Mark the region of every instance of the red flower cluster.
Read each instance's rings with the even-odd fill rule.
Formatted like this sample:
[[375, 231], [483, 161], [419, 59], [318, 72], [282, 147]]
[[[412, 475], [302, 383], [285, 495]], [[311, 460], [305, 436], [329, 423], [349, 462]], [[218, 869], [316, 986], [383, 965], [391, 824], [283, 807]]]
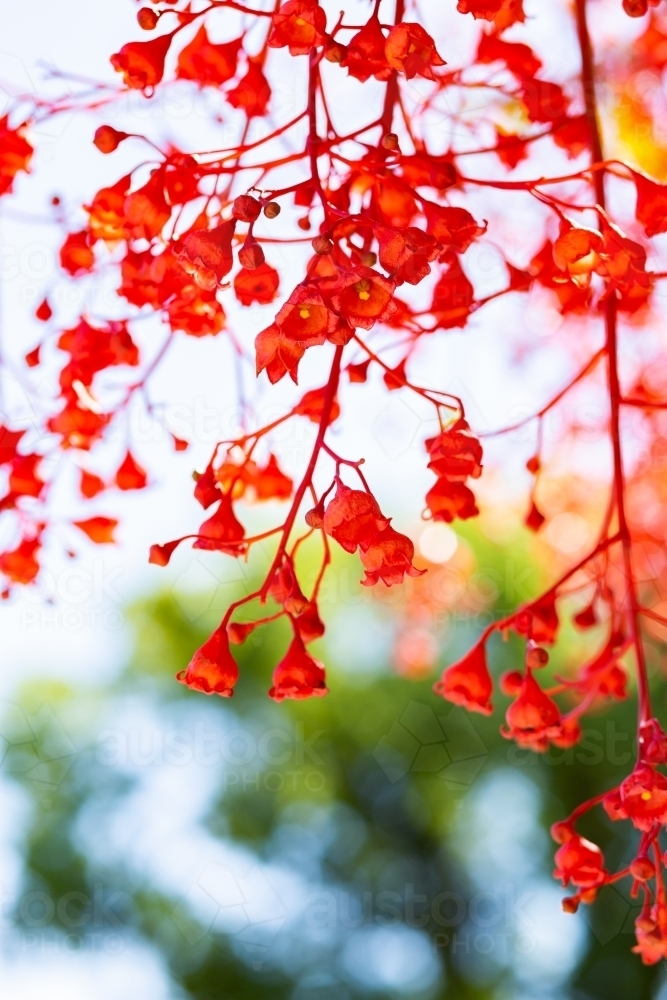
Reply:
[[[491, 432], [496, 437], [527, 426], [538, 440], [525, 466], [532, 475], [527, 527], [537, 530], [549, 519], [534, 498], [546, 471], [544, 420], [605, 361], [612, 479], [597, 542], [543, 592], [486, 628], [467, 655], [445, 669], [434, 691], [454, 703], [487, 716], [492, 710], [493, 683], [486, 656], [491, 633], [512, 631], [525, 639], [525, 666], [501, 677], [499, 691], [510, 699], [503, 734], [535, 752], [576, 743], [585, 712], [627, 695], [630, 653], [635, 659], [639, 697], [638, 762], [632, 773], [603, 799], [610, 817], [631, 820], [642, 836], [627, 873], [646, 897], [637, 926], [639, 952], [650, 963], [667, 953], [667, 906], [659, 875], [658, 834], [667, 820], [667, 738], [653, 713], [643, 637], [645, 619], [663, 628], [664, 470], [660, 344], [638, 334], [651, 319], [655, 289], [667, 271], [650, 239], [667, 231], [667, 186], [604, 156], [595, 75], [607, 55], [590, 37], [586, 0], [576, 3], [582, 71], [578, 88], [544, 79], [544, 52], [534, 50], [522, 0], [458, 0], [457, 9], [479, 22], [468, 65], [452, 64], [457, 46], [427, 33], [416, 7], [375, 5], [364, 24], [330, 19], [318, 0], [288, 0], [254, 12], [247, 3], [193, 5], [185, 0], [157, 0], [137, 13], [147, 40], [126, 42], [111, 56], [120, 94], [147, 101], [157, 88], [213, 88], [234, 141], [205, 151], [100, 124], [92, 140], [99, 155], [129, 157], [138, 148], [134, 168], [91, 194], [79, 221], [53, 197], [60, 280], [87, 288], [116, 284], [117, 298], [104, 320], [104, 300], [75, 318], [52, 287], [35, 310], [41, 337], [27, 353], [20, 379], [46, 386], [53, 357], [61, 359], [55, 399], [40, 398], [39, 415], [26, 433], [23, 411], [4, 415], [0, 436], [0, 513], [9, 526], [0, 562], [3, 595], [38, 578], [42, 545], [54, 535], [48, 501], [71, 462], [54, 460], [57, 451], [73, 456], [81, 503], [146, 488], [156, 479], [118, 424], [137, 406], [165, 430], [168, 442], [181, 453], [189, 443], [168, 428], [168, 407], [156, 406], [147, 385], [176, 341], [227, 334], [242, 386], [249, 357], [271, 385], [304, 372], [311, 389], [258, 426], [244, 397], [242, 428], [213, 445], [195, 479], [194, 498], [203, 510], [183, 537], [151, 548], [150, 562], [165, 567], [184, 538], [212, 556], [246, 557], [257, 542], [271, 548], [270, 566], [259, 588], [233, 606], [178, 679], [196, 690], [230, 696], [239, 672], [228, 648], [275, 619], [287, 619], [294, 638], [273, 676], [272, 698], [303, 698], [326, 694], [324, 669], [306, 647], [325, 633], [318, 603], [333, 540], [362, 561], [365, 585], [397, 585], [424, 572], [414, 567], [414, 544], [385, 517], [361, 468], [362, 462], [336, 454], [331, 429], [347, 401], [340, 374], [346, 372], [353, 392], [379, 374], [386, 389], [418, 400], [440, 431], [426, 441], [429, 469], [437, 479], [426, 495], [427, 518], [446, 522], [478, 515], [471, 483], [482, 473], [482, 445], [465, 418], [464, 401], [438, 387], [417, 384], [418, 358], [425, 344], [482, 323], [499, 298], [550, 300], [576, 335], [562, 340], [585, 352], [588, 320], [604, 316], [605, 344], [536, 412]], [[13, 100], [0, 123], [0, 195], [10, 195], [17, 176], [32, 164], [31, 126], [78, 104], [96, 111], [114, 101], [113, 87], [101, 94]], [[578, 630], [607, 625], [599, 652], [566, 675], [537, 681], [560, 634], [561, 597], [583, 590], [587, 604], [572, 620]], [[599, 850], [574, 831], [575, 813], [561, 828], [555, 873], [578, 890], [566, 906], [590, 901], [610, 879]], [[627, 101], [648, 126], [656, 113], [633, 76], [647, 71], [659, 79], [667, 64], [667, 26], [653, 15], [623, 56]], [[490, 205], [489, 241], [500, 264], [486, 291], [468, 253], [488, 232], [469, 194], [500, 193]], [[309, 455], [292, 479], [276, 456], [276, 431], [290, 421], [312, 431]], [[58, 529], [99, 545], [113, 542], [117, 519], [96, 511], [59, 520]], [[520, 266], [511, 257], [506, 221], [526, 203], [534, 208], [535, 243]], [[293, 56], [295, 115], [251, 129], [252, 119], [274, 114], [272, 83]], [[626, 461], [625, 415], [632, 406], [647, 432], [631, 462]], [[313, 586], [305, 586], [300, 546], [310, 534], [322, 547]], [[252, 536], [239, 505], [266, 502], [271, 526]], [[472, 123], [464, 109], [481, 80], [495, 113]], [[281, 295], [279, 270], [289, 269], [305, 244], [311, 248], [291, 294]], [[632, 330], [634, 375], [627, 379], [619, 315]], [[617, 0], [629, 15], [641, 18], [658, 0]], [[232, 299], [244, 309], [244, 323], [228, 331], [225, 307]], [[549, 151], [562, 151], [572, 163], [545, 177]], [[341, 132], [347, 99], [357, 101], [362, 118]], [[372, 79], [384, 92], [378, 107], [358, 90]], [[445, 142], [428, 124], [440, 113], [452, 123]], [[510, 176], [534, 151], [539, 170]], [[655, 593], [639, 583], [654, 560]], [[342, 483], [343, 466], [358, 476], [358, 490]], [[160, 346], [152, 342], [159, 324], [165, 332]], [[231, 621], [240, 606], [246, 620]]]
[[439, 478], [426, 495], [426, 502], [434, 520], [450, 522], [457, 518], [466, 519], [478, 515], [474, 494], [465, 483], [468, 478], [478, 478], [482, 471], [482, 445], [471, 433], [467, 422], [462, 418], [437, 436], [426, 441], [425, 445], [430, 459], [428, 466]]

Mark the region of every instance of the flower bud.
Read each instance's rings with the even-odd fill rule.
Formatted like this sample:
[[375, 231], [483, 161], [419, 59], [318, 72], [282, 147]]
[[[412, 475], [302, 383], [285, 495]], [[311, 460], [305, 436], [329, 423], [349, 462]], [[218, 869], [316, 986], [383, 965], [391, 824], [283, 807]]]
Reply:
[[526, 666], [531, 669], [538, 669], [545, 666], [549, 660], [549, 654], [544, 648], [538, 647], [534, 647], [527, 650], [526, 655]]
[[234, 218], [244, 222], [251, 223], [255, 221], [259, 216], [261, 211], [261, 204], [253, 197], [247, 194], [238, 196], [233, 203], [232, 210], [232, 214]]
[[399, 150], [399, 142], [398, 137], [395, 133], [391, 132], [384, 135], [381, 142], [382, 147], [387, 150]]
[[137, 20], [139, 25], [143, 30], [150, 31], [156, 27], [159, 19], [159, 14], [147, 7], [142, 7], [137, 13]]
[[316, 254], [321, 255], [330, 255], [334, 248], [333, 243], [327, 236], [319, 235], [312, 240], [312, 247]]
[[239, 252], [239, 261], [243, 267], [249, 270], [254, 270], [265, 262], [265, 256], [261, 246], [257, 243], [252, 243], [241, 248]]
[[98, 127], [95, 133], [93, 142], [100, 152], [107, 154], [113, 152], [123, 140], [129, 136], [127, 132], [119, 131], [108, 125], [103, 125]]
[[638, 881], [645, 882], [651, 879], [655, 874], [655, 869], [653, 864], [649, 858], [645, 856], [637, 856], [632, 862], [629, 867], [630, 874]]
[[263, 211], [265, 216], [269, 219], [274, 219], [280, 214], [281, 210], [281, 206], [276, 202], [270, 202], [265, 205]]
[[518, 671], [508, 671], [502, 675], [499, 682], [502, 693], [508, 696], [514, 696], [518, 694], [523, 684], [523, 675]]

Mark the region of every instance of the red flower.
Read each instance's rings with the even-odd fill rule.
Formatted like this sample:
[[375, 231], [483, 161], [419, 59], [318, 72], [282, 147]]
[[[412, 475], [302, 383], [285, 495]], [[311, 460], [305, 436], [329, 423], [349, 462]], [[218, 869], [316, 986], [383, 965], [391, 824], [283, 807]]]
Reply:
[[142, 90], [153, 87], [161, 81], [164, 73], [164, 64], [173, 36], [173, 32], [145, 42], [140, 41], [127, 43], [116, 53], [111, 56], [110, 60], [115, 70], [122, 73], [126, 85], [131, 88]]
[[644, 227], [647, 236], [651, 237], [667, 231], [667, 185], [657, 183], [637, 173], [633, 173], [633, 178], [635, 183], [637, 195], [636, 208], [636, 218]]
[[634, 770], [621, 784], [618, 789], [608, 794], [603, 801], [604, 809], [612, 820], [630, 819], [635, 827], [645, 832], [650, 830], [655, 823], [667, 823], [667, 778], [647, 763], [638, 763]]
[[88, 244], [88, 235], [85, 230], [80, 232], [69, 234], [59, 252], [60, 263], [73, 277], [89, 271], [94, 267], [95, 261], [94, 253]]
[[314, 601], [310, 601], [296, 619], [294, 623], [302, 640], [306, 644], [319, 638], [325, 633], [325, 626], [319, 616], [317, 605]]
[[39, 497], [45, 485], [37, 472], [37, 468], [43, 457], [37, 454], [23, 455], [16, 454], [13, 459], [9, 473], [8, 485], [11, 493], [23, 496]]
[[262, 304], [267, 304], [273, 301], [277, 295], [279, 284], [279, 276], [277, 271], [267, 263], [262, 263], [257, 268], [250, 270], [243, 268], [235, 275], [233, 286], [236, 297], [243, 306], [249, 306], [256, 302]]
[[552, 592], [545, 595], [520, 614], [515, 623], [516, 631], [539, 644], [551, 644], [555, 641], [559, 626], [559, 621], [556, 609], [556, 594]]
[[473, 492], [463, 482], [452, 482], [445, 478], [439, 478], [426, 495], [426, 503], [435, 521], [444, 521], [450, 523], [456, 518], [465, 519], [479, 515]]
[[402, 583], [406, 574], [412, 577], [422, 576], [427, 570], [417, 570], [412, 563], [414, 552], [414, 545], [408, 537], [397, 532], [390, 525], [374, 536], [367, 548], [362, 548], [360, 553], [366, 576], [361, 582], [366, 586], [373, 586], [381, 579], [386, 586]]
[[226, 93], [227, 101], [235, 108], [244, 110], [248, 118], [255, 116], [265, 116], [271, 95], [270, 87], [259, 64], [250, 58], [247, 71], [236, 87]]
[[540, 753], [547, 749], [549, 738], [557, 733], [561, 719], [558, 706], [539, 686], [529, 671], [525, 677], [522, 687], [517, 698], [509, 707], [506, 714], [507, 727], [500, 730], [505, 738], [516, 740], [520, 744]]
[[404, 22], [393, 27], [390, 32], [385, 44], [385, 56], [391, 67], [402, 73], [409, 79], [419, 75], [431, 80], [435, 79], [432, 67], [445, 65], [445, 61], [441, 58], [436, 49], [434, 40], [419, 23]]
[[397, 284], [406, 282], [415, 285], [430, 273], [430, 262], [434, 261], [442, 248], [434, 237], [414, 227], [400, 229], [376, 225], [373, 230], [379, 245], [379, 260], [381, 265], [391, 276]]
[[255, 340], [256, 360], [256, 371], [258, 376], [265, 369], [269, 380], [273, 384], [279, 381], [288, 373], [294, 382], [298, 382], [298, 365], [305, 353], [306, 347], [324, 343], [324, 337], [315, 337], [311, 343], [298, 342], [288, 337], [277, 325], [273, 324], [258, 334]]
[[12, 190], [13, 180], [19, 170], [27, 171], [33, 152], [33, 148], [23, 136], [24, 125], [12, 130], [8, 126], [8, 116], [6, 115], [0, 118], [0, 195], [6, 194]]
[[385, 38], [382, 32], [378, 17], [373, 15], [360, 31], [351, 38], [346, 53], [340, 64], [347, 68], [349, 74], [362, 82], [366, 81], [372, 76], [381, 81], [387, 81], [393, 72], [385, 56]]
[[434, 686], [433, 690], [444, 698], [471, 711], [487, 715], [491, 714], [493, 707], [490, 700], [493, 690], [493, 683], [487, 666], [485, 645], [482, 643], [475, 647], [460, 661], [445, 669], [440, 680]]
[[130, 230], [131, 235], [136, 239], [144, 238], [149, 241], [159, 235], [171, 216], [171, 209], [166, 200], [164, 192], [164, 170], [160, 168], [153, 171], [149, 180], [143, 187], [125, 197], [123, 207], [124, 219]]
[[599, 847], [593, 843], [581, 837], [573, 831], [571, 837], [564, 842], [556, 852], [554, 877], [560, 879], [564, 887], [570, 883], [583, 888], [589, 888], [599, 885], [606, 878], [608, 874], [604, 867], [604, 858]]
[[218, 481], [210, 463], [197, 479], [194, 490], [194, 497], [205, 510], [213, 504], [221, 499], [221, 492], [219, 488]]
[[220, 551], [230, 555], [237, 556], [242, 554], [247, 550], [244, 542], [245, 530], [236, 517], [233, 510], [231, 499], [228, 494], [223, 496], [218, 507], [212, 516], [203, 522], [199, 529], [199, 536], [192, 547], [199, 549]]
[[74, 521], [73, 525], [83, 532], [93, 542], [97, 544], [113, 544], [115, 540], [113, 536], [114, 530], [119, 522], [115, 519], [99, 515], [80, 521]]
[[388, 320], [398, 309], [392, 298], [395, 283], [368, 267], [360, 266], [343, 273], [338, 280], [331, 300], [333, 308], [353, 326], [368, 330], [378, 321]]
[[106, 489], [106, 484], [99, 476], [84, 469], [81, 469], [80, 483], [79, 488], [83, 497], [90, 499]]
[[204, 644], [194, 654], [187, 668], [177, 675], [177, 680], [193, 689], [209, 695], [217, 694], [223, 697], [232, 697], [235, 683], [238, 679], [238, 667], [231, 653], [226, 629], [218, 628]]
[[206, 85], [218, 87], [235, 76], [239, 52], [242, 42], [242, 37], [226, 43], [218, 44], [210, 42], [205, 26], [202, 25], [190, 43], [185, 46], [179, 54], [176, 74], [178, 78], [196, 81], [201, 88]]
[[0, 572], [10, 580], [15, 583], [26, 585], [32, 582], [36, 577], [40, 568], [36, 555], [40, 547], [40, 538], [30, 539], [24, 538], [14, 550], [0, 554]]
[[[211, 230], [198, 229], [185, 236], [178, 254], [187, 270], [192, 271], [196, 279], [200, 279], [202, 287], [209, 290], [222, 280], [231, 269], [233, 264], [232, 241], [236, 224], [234, 220], [228, 220]], [[206, 279], [210, 273], [211, 281]]]
[[633, 952], [641, 955], [643, 965], [655, 965], [667, 956], [667, 906], [657, 903], [645, 913], [644, 912], [635, 920], [635, 929], [637, 945], [632, 948]]
[[426, 441], [425, 445], [431, 460], [427, 466], [440, 477], [426, 495], [426, 502], [435, 520], [450, 522], [456, 517], [466, 519], [478, 515], [474, 494], [464, 483], [467, 477], [477, 478], [481, 475], [482, 447], [479, 441], [473, 437], [465, 420], [460, 418], [455, 424], [435, 437]]
[[[307, 417], [312, 423], [319, 424], [322, 416], [326, 401], [327, 393], [327, 386], [307, 391], [296, 405], [293, 411], [295, 414]], [[337, 419], [340, 414], [340, 406], [337, 399], [334, 399], [331, 404], [329, 414], [329, 424], [331, 424]]]
[[[169, 323], [172, 330], [181, 331], [190, 336], [198, 337], [218, 334], [225, 324], [225, 314], [212, 289], [204, 289], [193, 283], [184, 286], [176, 297], [169, 304], [167, 310]], [[208, 272], [213, 278], [213, 271]]]
[[654, 765], [667, 763], [667, 736], [656, 718], [641, 723], [639, 731], [639, 747], [642, 760]]
[[384, 518], [374, 497], [368, 492], [351, 489], [338, 479], [336, 485], [336, 494], [326, 507], [323, 523], [324, 530], [348, 552], [353, 553], [360, 547], [364, 550], [368, 548], [378, 533], [389, 526], [389, 520]]
[[119, 489], [124, 491], [140, 489], [144, 488], [147, 483], [147, 473], [136, 461], [128, 450], [124, 459], [116, 473], [115, 482]]
[[286, 557], [283, 563], [276, 571], [269, 587], [268, 593], [276, 603], [282, 604], [286, 612], [291, 615], [300, 615], [305, 609], [308, 603], [300, 588], [294, 569], [292, 561]]
[[275, 455], [271, 454], [265, 467], [256, 469], [253, 475], [248, 477], [248, 484], [254, 488], [256, 501], [281, 500], [288, 500], [292, 494], [293, 488], [293, 480], [280, 469]]
[[473, 436], [466, 421], [460, 418], [456, 423], [435, 437], [425, 440], [425, 446], [430, 458], [428, 468], [439, 476], [448, 476], [454, 478], [477, 478], [481, 475], [483, 451], [480, 441]]
[[500, 60], [504, 62], [509, 70], [519, 78], [525, 77], [532, 78], [542, 66], [541, 62], [535, 55], [531, 48], [525, 44], [507, 42], [495, 35], [484, 33], [481, 37], [477, 52], [477, 62], [488, 64]]
[[485, 233], [485, 226], [479, 226], [468, 210], [454, 206], [441, 206], [425, 201], [424, 207], [427, 223], [427, 230], [444, 248], [463, 254], [470, 246], [476, 237]]
[[323, 665], [308, 653], [300, 636], [296, 632], [286, 654], [274, 670], [273, 679], [273, 685], [269, 691], [269, 696], [278, 701], [285, 698], [302, 699], [314, 696], [321, 697], [328, 693], [325, 680], [325, 671]]
[[623, 646], [618, 644], [616, 638], [612, 637], [595, 658], [583, 667], [579, 675], [578, 679], [582, 687], [592, 692], [617, 698], [621, 700], [627, 698], [627, 672], [617, 663], [618, 659], [624, 652]]
[[129, 175], [122, 178], [113, 186], [100, 189], [94, 196], [91, 206], [85, 206], [89, 214], [89, 225], [93, 239], [102, 239], [110, 243], [114, 243], [126, 237], [126, 230], [124, 208], [126, 196], [130, 186], [131, 177]]
[[288, 0], [272, 15], [273, 25], [268, 42], [269, 46], [278, 48], [288, 46], [291, 55], [308, 54], [312, 48], [323, 44], [326, 27], [326, 13], [316, 0]]
[[324, 343], [327, 334], [333, 332], [337, 325], [339, 319], [327, 306], [321, 294], [315, 286], [306, 284], [297, 286], [277, 314], [275, 322], [283, 334], [307, 347]]
[[436, 318], [436, 328], [447, 329], [458, 327], [464, 327], [472, 310], [474, 302], [474, 288], [464, 272], [456, 255], [449, 251], [442, 254], [440, 259], [448, 265], [447, 270], [443, 271], [433, 291], [433, 296], [429, 311]]

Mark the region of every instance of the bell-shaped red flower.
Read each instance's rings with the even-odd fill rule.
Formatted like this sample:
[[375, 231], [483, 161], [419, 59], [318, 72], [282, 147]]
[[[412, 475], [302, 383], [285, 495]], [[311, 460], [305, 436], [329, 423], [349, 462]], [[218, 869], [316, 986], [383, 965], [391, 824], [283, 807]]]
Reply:
[[372, 494], [361, 490], [354, 490], [344, 484], [341, 480], [337, 478], [336, 493], [325, 509], [323, 521], [324, 530], [348, 552], [353, 553], [359, 548], [367, 549], [377, 534], [389, 526], [389, 520], [383, 517], [378, 504]]
[[226, 99], [234, 108], [242, 109], [248, 118], [256, 116], [262, 117], [266, 113], [271, 95], [270, 87], [259, 63], [250, 59], [246, 73], [241, 79], [236, 87], [226, 93]]
[[657, 719], [653, 718], [641, 724], [639, 730], [639, 748], [641, 759], [651, 765], [667, 763], [667, 736]]
[[601, 884], [608, 874], [604, 867], [604, 857], [598, 846], [575, 833], [562, 844], [556, 853], [554, 877], [560, 879], [563, 886], [571, 884], [584, 888], [589, 888]]
[[36, 578], [40, 568], [37, 558], [41, 543], [39, 537], [31, 539], [24, 538], [14, 550], [0, 553], [0, 572], [9, 580], [15, 583], [26, 585], [30, 583]]
[[419, 75], [431, 80], [435, 79], [432, 67], [445, 65], [445, 61], [441, 58], [436, 49], [434, 40], [419, 23], [404, 22], [394, 26], [391, 30], [385, 44], [385, 56], [390, 66], [403, 74], [409, 79]]
[[161, 81], [164, 73], [164, 64], [173, 36], [173, 32], [145, 42], [140, 41], [127, 43], [116, 53], [111, 56], [110, 60], [115, 70], [122, 73], [125, 84], [130, 88], [142, 90], [153, 87]]
[[319, 616], [318, 608], [316, 602], [310, 601], [295, 620], [295, 625], [304, 643], [308, 643], [317, 639], [324, 635], [325, 630], [325, 626]]
[[206, 85], [218, 87], [235, 76], [242, 37], [225, 43], [212, 43], [209, 38], [205, 26], [202, 25], [190, 43], [185, 46], [179, 54], [177, 68], [177, 78], [196, 81], [201, 88]]
[[23, 136], [24, 124], [15, 129], [9, 128], [9, 119], [7, 114], [0, 118], [0, 196], [11, 191], [14, 178], [19, 170], [28, 171], [30, 162], [33, 152], [33, 148]]
[[637, 195], [636, 210], [636, 218], [644, 227], [647, 236], [651, 237], [667, 231], [667, 185], [657, 183], [633, 171], [633, 179], [635, 183]]
[[244, 542], [245, 530], [234, 514], [230, 495], [223, 495], [218, 508], [211, 517], [204, 521], [199, 530], [199, 536], [192, 547], [200, 549], [220, 551], [237, 557], [245, 552], [247, 547]]
[[327, 334], [333, 332], [337, 325], [339, 319], [326, 304], [321, 294], [314, 285], [300, 285], [293, 291], [276, 316], [275, 322], [284, 335], [306, 346], [313, 346], [324, 343]]
[[288, 0], [272, 15], [273, 25], [268, 42], [269, 46], [278, 48], [288, 46], [291, 55], [299, 55], [308, 54], [312, 48], [323, 44], [326, 27], [326, 13], [316, 0]]
[[149, 241], [159, 235], [171, 216], [171, 209], [166, 200], [164, 192], [164, 173], [163, 169], [156, 169], [152, 174], [148, 182], [141, 188], [131, 193], [124, 199], [123, 210], [125, 221], [129, 227], [132, 236], [137, 239], [143, 238]]
[[352, 326], [368, 330], [378, 321], [388, 321], [398, 308], [392, 299], [395, 283], [372, 269], [364, 266], [359, 266], [343, 273], [339, 279], [331, 299], [333, 308]]
[[126, 455], [116, 473], [115, 482], [119, 489], [124, 491], [140, 489], [144, 488], [147, 484], [147, 473], [136, 461], [128, 450]]
[[379, 245], [379, 260], [381, 265], [398, 284], [405, 282], [415, 285], [430, 273], [430, 263], [436, 259], [442, 247], [433, 236], [414, 227], [399, 228], [376, 225], [373, 230]]
[[[221, 281], [231, 269], [233, 264], [232, 243], [235, 226], [235, 220], [228, 220], [211, 230], [196, 230], [190, 233], [183, 239], [179, 254], [182, 261], [187, 262], [191, 265], [195, 274], [201, 271], [208, 271], [213, 273], [217, 282]], [[208, 287], [205, 283], [202, 287]]]
[[366, 577], [360, 582], [365, 586], [374, 586], [380, 579], [387, 586], [403, 583], [405, 575], [416, 577], [423, 575], [427, 570], [419, 570], [411, 563], [414, 556], [414, 545], [408, 537], [396, 531], [390, 525], [374, 536], [366, 549], [362, 548], [360, 554]]
[[315, 696], [320, 697], [328, 693], [325, 680], [325, 671], [323, 665], [308, 653], [300, 636], [295, 634], [287, 653], [274, 670], [273, 679], [273, 685], [269, 691], [269, 696], [275, 700], [281, 700], [285, 698], [302, 699]]
[[621, 784], [618, 789], [609, 793], [603, 801], [603, 807], [612, 820], [630, 819], [635, 827], [643, 831], [649, 831], [655, 823], [667, 823], [667, 778], [647, 763], [639, 763], [634, 770]]
[[255, 269], [242, 268], [235, 276], [233, 283], [234, 292], [239, 302], [244, 306], [249, 306], [256, 302], [262, 304], [267, 304], [273, 301], [277, 295], [279, 284], [279, 276], [277, 271], [270, 265], [265, 262]]
[[231, 653], [226, 629], [218, 628], [204, 644], [194, 654], [187, 668], [177, 675], [177, 680], [193, 689], [209, 695], [215, 694], [225, 697], [232, 697], [235, 683], [238, 679], [238, 666]]
[[461, 660], [445, 669], [440, 680], [434, 686], [433, 691], [447, 700], [463, 707], [470, 711], [475, 711], [487, 715], [491, 714], [493, 707], [490, 700], [493, 690], [493, 683], [487, 666], [485, 644], [481, 643], [475, 647]]
[[531, 605], [517, 617], [515, 628], [519, 634], [525, 635], [539, 645], [546, 644], [551, 644], [555, 641], [559, 626], [559, 621], [556, 608], [556, 596], [554, 592], [550, 592]]
[[538, 752], [542, 752], [547, 749], [550, 736], [557, 732], [561, 719], [558, 706], [539, 686], [531, 674], [528, 670], [518, 696], [508, 709], [506, 715], [507, 726], [500, 730], [505, 738], [516, 740], [520, 745], [528, 747]]
[[324, 343], [324, 337], [316, 336], [311, 343], [297, 341], [286, 335], [275, 323], [260, 332], [255, 339], [256, 363], [257, 376], [265, 369], [269, 380], [273, 384], [281, 380], [288, 373], [294, 382], [298, 383], [298, 366], [305, 353], [307, 347]]
[[385, 56], [385, 38], [377, 16], [372, 16], [360, 31], [351, 38], [345, 54], [341, 61], [341, 65], [348, 69], [348, 74], [363, 82], [373, 76], [380, 81], [386, 81], [392, 76], [392, 70]]

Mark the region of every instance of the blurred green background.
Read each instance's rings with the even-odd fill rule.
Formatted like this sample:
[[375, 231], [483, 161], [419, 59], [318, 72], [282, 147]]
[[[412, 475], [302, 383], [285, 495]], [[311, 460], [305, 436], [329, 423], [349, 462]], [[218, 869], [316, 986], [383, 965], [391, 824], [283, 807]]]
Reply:
[[[500, 738], [499, 727], [507, 700], [497, 693], [493, 718], [467, 714], [432, 695], [433, 674], [416, 680], [398, 674], [390, 650], [404, 610], [348, 583], [360, 575], [352, 560], [342, 556], [332, 568], [335, 594], [322, 607], [328, 636], [312, 648], [328, 666], [329, 697], [274, 705], [266, 696], [272, 669], [288, 644], [283, 623], [261, 629], [236, 649], [242, 675], [232, 702], [196, 695], [173, 680], [218, 621], [221, 595], [160, 593], [128, 609], [133, 651], [112, 681], [73, 689], [55, 682], [30, 682], [4, 710], [0, 728], [4, 813], [3, 950], [37, 966], [54, 957], [99, 968], [99, 997], [131, 993], [133, 998], [264, 998], [314, 1000], [405, 997], [420, 1000], [667, 998], [660, 968], [646, 969], [632, 953], [635, 908], [625, 886], [604, 889], [596, 906], [570, 917], [560, 910], [562, 891], [551, 877], [553, 850], [547, 826], [583, 799], [617, 782], [632, 765], [634, 700], [589, 717], [583, 744], [537, 757]], [[480, 628], [480, 614], [459, 611], [461, 595], [428, 606], [441, 668], [465, 650]], [[504, 582], [524, 566], [521, 544], [495, 545], [470, 529], [466, 546], [488, 577]], [[631, 857], [634, 835], [625, 824], [611, 824], [599, 811], [582, 822], [580, 830], [601, 845], [612, 870]], [[550, 669], [566, 669], [596, 638], [576, 636], [567, 623]], [[516, 666], [521, 646], [493, 638], [490, 657], [494, 675]], [[515, 598], [503, 584], [487, 598], [485, 613], [504, 614]], [[650, 650], [659, 711], [665, 701], [657, 648]], [[229, 602], [237, 585], [230, 584], [222, 597]]]

